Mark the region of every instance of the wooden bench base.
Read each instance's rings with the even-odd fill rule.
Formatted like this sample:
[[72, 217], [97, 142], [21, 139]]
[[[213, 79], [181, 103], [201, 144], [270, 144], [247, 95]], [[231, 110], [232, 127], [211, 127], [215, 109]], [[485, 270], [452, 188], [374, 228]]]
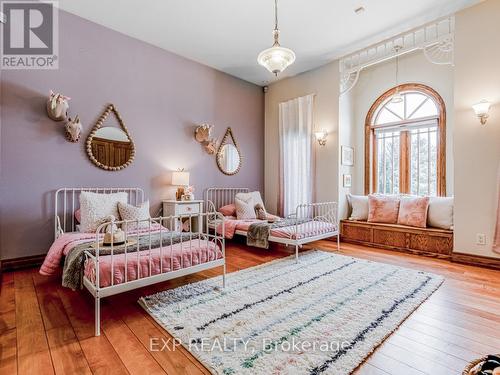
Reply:
[[370, 223], [359, 221], [341, 220], [341, 239], [346, 242], [356, 243], [368, 246], [412, 253], [422, 255], [450, 259], [453, 248], [453, 231], [433, 228], [417, 228], [394, 224], [388, 224]]

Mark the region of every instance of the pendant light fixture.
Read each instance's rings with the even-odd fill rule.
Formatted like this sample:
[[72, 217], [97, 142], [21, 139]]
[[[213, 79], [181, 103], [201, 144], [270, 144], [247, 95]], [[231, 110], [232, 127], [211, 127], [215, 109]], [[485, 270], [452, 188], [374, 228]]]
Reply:
[[257, 60], [259, 64], [263, 66], [269, 71], [277, 76], [278, 74], [282, 72], [290, 65], [295, 61], [295, 54], [292, 50], [280, 46], [279, 41], [278, 16], [277, 4], [277, 0], [275, 0], [275, 26], [273, 32], [274, 39], [274, 43], [272, 47], [265, 50], [261, 52], [258, 56]]
[[391, 99], [391, 102], [396, 104], [399, 103], [403, 102], [403, 98], [400, 92], [399, 87], [399, 76], [398, 78], [399, 72], [399, 52], [402, 48], [401, 46], [397, 45], [394, 48], [396, 56], [396, 68], [395, 72], [396, 90], [394, 94]]

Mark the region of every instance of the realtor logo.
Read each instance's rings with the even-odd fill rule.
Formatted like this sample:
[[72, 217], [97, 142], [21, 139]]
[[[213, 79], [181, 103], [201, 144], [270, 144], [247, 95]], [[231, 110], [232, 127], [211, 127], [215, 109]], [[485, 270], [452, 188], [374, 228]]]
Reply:
[[58, 69], [58, 19], [57, 8], [52, 1], [48, 2], [44, 1], [2, 1], [2, 5], [1, 12], [3, 13], [5, 22], [0, 26], [2, 31], [1, 69]]

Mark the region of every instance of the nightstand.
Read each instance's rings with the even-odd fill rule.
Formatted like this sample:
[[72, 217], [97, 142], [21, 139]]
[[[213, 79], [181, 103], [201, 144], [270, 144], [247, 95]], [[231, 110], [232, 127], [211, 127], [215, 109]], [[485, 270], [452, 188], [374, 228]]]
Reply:
[[[192, 232], [201, 232], [203, 229], [203, 221], [201, 217], [195, 215], [203, 213], [203, 200], [180, 201], [174, 200], [162, 200], [163, 210], [162, 217], [175, 216], [182, 216], [174, 220], [165, 220], [164, 225], [166, 227], [170, 230], [183, 231], [189, 231], [190, 226]], [[189, 226], [189, 219], [191, 216], [191, 222]]]

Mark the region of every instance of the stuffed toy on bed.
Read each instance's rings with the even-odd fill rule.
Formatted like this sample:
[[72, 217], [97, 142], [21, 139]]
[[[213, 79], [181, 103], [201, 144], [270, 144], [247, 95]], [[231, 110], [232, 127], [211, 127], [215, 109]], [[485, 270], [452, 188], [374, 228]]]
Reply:
[[267, 220], [267, 213], [263, 205], [259, 203], [254, 206], [257, 219], [262, 220]]

